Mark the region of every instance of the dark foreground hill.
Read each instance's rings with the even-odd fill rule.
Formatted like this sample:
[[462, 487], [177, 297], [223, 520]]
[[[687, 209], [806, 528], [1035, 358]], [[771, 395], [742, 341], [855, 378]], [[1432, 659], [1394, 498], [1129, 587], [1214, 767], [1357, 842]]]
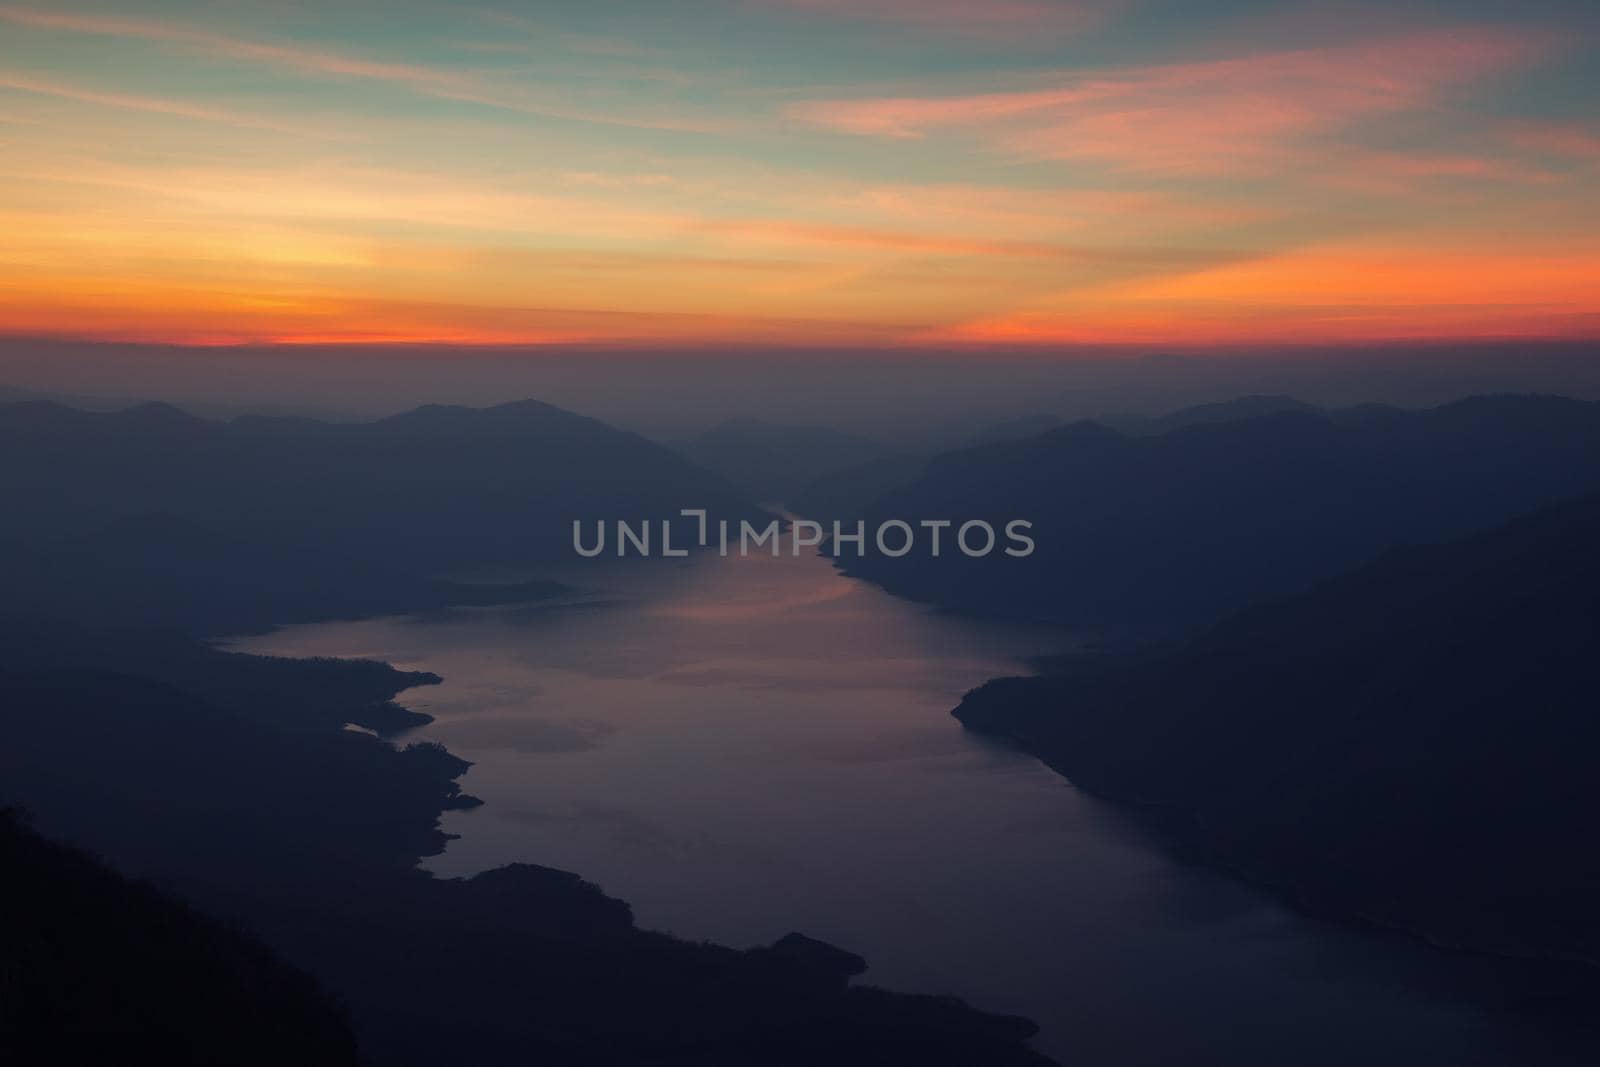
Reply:
[[1292, 598], [1243, 612], [1180, 648], [1130, 662], [1083, 659], [1045, 677], [995, 681], [969, 694], [955, 714], [971, 729], [1012, 736], [1082, 787], [1135, 807], [1178, 843], [1318, 908], [1403, 928], [1454, 946], [1600, 962], [1600, 854], [1592, 845], [1600, 804], [1600, 552], [1600, 496], [1588, 496], [1451, 543], [1390, 551], [1368, 565]]
[[274, 1067], [290, 1063], [328, 1067], [357, 1064], [356, 1043], [342, 1010], [308, 975], [285, 964], [256, 939], [197, 911], [149, 886], [125, 879], [86, 854], [46, 840], [27, 827], [14, 811], [0, 811], [0, 867], [5, 879], [5, 905], [0, 912], [0, 1059], [11, 1064], [133, 1062]]
[[[629, 908], [573, 874], [521, 863], [464, 879], [433, 878], [414, 865], [447, 841], [437, 823], [442, 810], [471, 803], [455, 781], [468, 765], [435, 745], [396, 746], [342, 724], [391, 718], [384, 707], [398, 689], [437, 680], [368, 663], [282, 660], [217, 652], [173, 635], [97, 630], [16, 618], [0, 626], [0, 805], [25, 805], [43, 833], [95, 851], [120, 870], [148, 878], [213, 914], [243, 923], [284, 959], [314, 975], [346, 1005], [365, 1062], [373, 1064], [862, 1065], [885, 1063], [1035, 1065], [1048, 1063], [1026, 1046], [1035, 1026], [1026, 1020], [986, 1014], [949, 999], [896, 994], [849, 983], [867, 965], [850, 954], [797, 935], [750, 951], [686, 942], [636, 928]], [[139, 936], [109, 916], [105, 960], [89, 952], [87, 984], [119, 975], [114, 946]], [[58, 1019], [70, 1042], [108, 1018], [115, 1005], [88, 1000], [83, 1017]], [[278, 1063], [339, 1062], [310, 1056], [284, 1056]]]
[[1202, 622], [1259, 600], [1292, 593], [1392, 546], [1458, 536], [1553, 500], [1600, 487], [1600, 405], [1555, 397], [1496, 396], [1470, 399], [1422, 412], [1372, 406], [1332, 412], [1295, 410], [1232, 421], [1202, 422], [1153, 436], [1130, 437], [1093, 422], [1075, 423], [1041, 436], [945, 454], [933, 460], [915, 483], [887, 493], [864, 511], [867, 521], [985, 520], [999, 530], [1012, 519], [1032, 521], [1036, 552], [1024, 559], [997, 552], [976, 560], [948, 550], [935, 559], [923, 548], [898, 559], [847, 549], [840, 565], [899, 594], [968, 612], [1076, 623], [1174, 627]]

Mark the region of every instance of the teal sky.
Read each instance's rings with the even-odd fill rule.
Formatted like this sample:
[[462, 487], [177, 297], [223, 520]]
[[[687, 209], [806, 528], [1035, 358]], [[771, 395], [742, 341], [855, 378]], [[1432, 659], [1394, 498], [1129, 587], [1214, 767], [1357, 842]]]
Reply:
[[1592, 3], [1206, 4], [1089, 0], [737, 0], [637, 3], [168, 3], [0, 5], [0, 330], [14, 334], [213, 343], [339, 341], [961, 345], [1593, 336], [1600, 321], [1600, 132], [1592, 102], [1600, 96], [1600, 6]]

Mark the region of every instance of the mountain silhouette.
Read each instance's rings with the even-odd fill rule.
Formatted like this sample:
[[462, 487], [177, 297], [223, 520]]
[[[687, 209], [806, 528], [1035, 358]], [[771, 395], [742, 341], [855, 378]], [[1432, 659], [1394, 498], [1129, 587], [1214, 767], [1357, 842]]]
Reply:
[[474, 431], [481, 432], [544, 433], [552, 430], [578, 435], [611, 429], [603, 423], [534, 399], [527, 399], [484, 408], [475, 408], [457, 405], [427, 404], [412, 410], [377, 420], [376, 425], [388, 428], [420, 429], [441, 432]]
[[1155, 435], [1191, 426], [1206, 425], [1294, 412], [1315, 413], [1323, 409], [1289, 396], [1274, 394], [1253, 394], [1229, 400], [1190, 406], [1156, 417], [1139, 414], [1121, 413], [1096, 416], [1096, 421], [1131, 436]]
[[889, 449], [867, 438], [821, 427], [781, 425], [750, 418], [738, 418], [727, 421], [676, 445], [677, 450], [696, 464], [720, 475], [756, 500], [787, 504], [803, 486], [828, 473], [888, 456]]
[[671, 518], [688, 506], [739, 517], [757, 514], [725, 482], [641, 437], [542, 403], [527, 401], [480, 409], [431, 406], [370, 423], [327, 423], [304, 419], [255, 418], [223, 423], [199, 419], [158, 404], [112, 413], [85, 412], [46, 403], [0, 405], [0, 494], [28, 505], [23, 531], [89, 530], [132, 515], [157, 513], [192, 522], [314, 538], [328, 551], [386, 564], [418, 568], [571, 560], [572, 520]]
[[1064, 421], [1058, 416], [1046, 412], [1008, 419], [988, 425], [981, 429], [967, 442], [968, 446], [979, 446], [1023, 439], [1051, 431], [1060, 427]]
[[47, 840], [28, 827], [15, 811], [0, 810], [0, 866], [6, 877], [6, 906], [0, 910], [0, 944], [4, 944], [5, 966], [0, 969], [0, 1056], [13, 1063], [125, 1062], [226, 1064], [247, 1067], [285, 1064], [354, 1065], [358, 1060], [355, 1040], [341, 1007], [310, 976], [284, 963], [255, 938], [147, 885], [123, 878], [87, 854]]
[[1078, 784], [1130, 806], [1180, 844], [1314, 907], [1418, 932], [1437, 942], [1495, 952], [1600, 962], [1600, 857], [1590, 845], [1600, 800], [1600, 721], [1594, 712], [1600, 670], [1600, 495], [1589, 495], [1449, 543], [1391, 550], [1368, 564], [1293, 597], [1242, 611], [1180, 647], [1157, 653], [1067, 658], [1045, 677], [995, 681], [967, 695], [956, 715], [970, 728], [1013, 737]]
[[699, 507], [735, 519], [762, 515], [721, 479], [639, 436], [534, 400], [481, 409], [432, 405], [370, 423], [329, 423], [307, 418], [256, 416], [218, 423], [154, 402], [115, 412], [82, 411], [45, 401], [0, 405], [0, 496], [8, 505], [0, 519], [0, 574], [10, 610], [34, 610], [96, 623], [154, 622], [211, 634], [299, 620], [422, 609], [451, 603], [512, 602], [560, 592], [550, 583], [507, 589], [453, 586], [434, 577], [439, 571], [497, 567], [534, 568], [573, 561], [572, 523], [676, 519], [682, 509]]
[[826, 523], [836, 520], [853, 521], [868, 512], [874, 504], [891, 493], [913, 484], [921, 477], [930, 460], [926, 456], [892, 455], [835, 470], [813, 479], [797, 490], [787, 502], [789, 510], [803, 517]]
[[4, 587], [6, 611], [47, 615], [98, 626], [155, 626], [204, 635], [223, 635], [262, 630], [286, 622], [391, 614], [462, 605], [516, 603], [548, 599], [571, 591], [561, 583], [534, 581], [497, 585], [454, 582], [420, 575], [415, 570], [365, 557], [348, 547], [339, 551], [308, 530], [211, 523], [161, 514], [135, 514], [82, 530], [58, 530], [53, 522], [19, 530], [26, 520], [13, 523], [0, 540], [0, 587]]
[[[1025, 1043], [1037, 1028], [1025, 1019], [983, 1013], [949, 998], [902, 995], [850, 983], [866, 964], [853, 954], [793, 933], [768, 947], [740, 951], [639, 930], [628, 906], [572, 873], [518, 863], [464, 879], [435, 878], [415, 866], [448, 840], [437, 825], [441, 812], [475, 803], [456, 784], [468, 765], [435, 744], [395, 746], [342, 724], [373, 720], [398, 689], [439, 679], [374, 663], [286, 660], [221, 652], [178, 635], [89, 629], [29, 617], [0, 621], [0, 805], [26, 805], [42, 833], [100, 854], [115, 867], [254, 932], [279, 957], [312, 974], [346, 1006], [366, 1064], [697, 1064], [915, 1064], [1047, 1067]], [[76, 961], [121, 976], [124, 941], [153, 958], [151, 996], [181, 996], [186, 967], [201, 981], [210, 962], [184, 957], [192, 918], [140, 930], [143, 912], [113, 902], [84, 904], [84, 938], [32, 978], [52, 982]], [[77, 1014], [35, 1020], [34, 1033], [65, 1048], [97, 1031], [118, 1030], [122, 1003], [90, 979], [82, 996], [46, 991], [49, 1005], [77, 1005]], [[34, 848], [5, 866], [8, 887], [51, 884], [50, 859]], [[61, 911], [18, 912], [8, 893], [7, 929], [23, 928], [24, 962], [35, 954], [28, 937], [48, 936]], [[222, 1004], [214, 1021], [243, 1041], [273, 1016], [238, 1023], [229, 985], [209, 992]], [[280, 1031], [261, 1048], [294, 1047], [306, 1009], [279, 997]], [[199, 994], [149, 1017], [158, 1028], [212, 1002]], [[290, 1057], [276, 1062], [348, 1062], [337, 1057]], [[203, 1062], [259, 1062], [222, 1053]], [[265, 984], [238, 968], [229, 980]], [[211, 1035], [209, 1019], [196, 1026], [197, 1039]]]
[[1293, 411], [1131, 437], [1094, 422], [1076, 422], [1041, 436], [938, 455], [913, 484], [886, 493], [857, 513], [868, 521], [936, 519], [1032, 522], [1037, 550], [1028, 558], [913, 552], [901, 558], [843, 555], [840, 565], [897, 593], [961, 611], [1073, 623], [1169, 628], [1195, 624], [1265, 598], [1291, 593], [1393, 545], [1450, 538], [1553, 500], [1600, 486], [1600, 405], [1557, 397], [1496, 396], [1472, 398], [1422, 412], [1372, 407], [1326, 412]]

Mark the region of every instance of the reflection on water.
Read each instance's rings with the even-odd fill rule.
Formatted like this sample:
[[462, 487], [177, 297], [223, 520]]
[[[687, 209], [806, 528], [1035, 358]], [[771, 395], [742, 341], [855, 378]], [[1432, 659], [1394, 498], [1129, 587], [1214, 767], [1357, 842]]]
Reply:
[[443, 674], [446, 683], [401, 698], [437, 720], [418, 733], [475, 762], [463, 785], [487, 805], [446, 816], [445, 828], [461, 837], [428, 866], [449, 876], [520, 860], [575, 870], [632, 904], [642, 926], [738, 945], [766, 943], [795, 928], [866, 955], [874, 982], [908, 990], [955, 993], [989, 1009], [1024, 1013], [1044, 1025], [1038, 1047], [1069, 1062], [1096, 1064], [1524, 1064], [1561, 1062], [1513, 1024], [1472, 1005], [1484, 995], [1458, 968], [1429, 951], [1300, 919], [1223, 879], [1176, 865], [1120, 826], [1114, 816], [1028, 757], [965, 734], [948, 713], [963, 691], [994, 675], [1023, 671], [1022, 657], [1064, 648], [1068, 634], [945, 618], [838, 575], [819, 558], [706, 558], [597, 565], [567, 578], [604, 592], [572, 603], [293, 627], [235, 646], [273, 654], [366, 656]]

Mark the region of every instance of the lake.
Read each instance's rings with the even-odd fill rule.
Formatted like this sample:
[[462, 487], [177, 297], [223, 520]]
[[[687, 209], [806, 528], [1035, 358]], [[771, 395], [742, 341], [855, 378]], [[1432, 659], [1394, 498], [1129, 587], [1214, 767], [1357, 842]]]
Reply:
[[1026, 1014], [1043, 1026], [1037, 1047], [1071, 1065], [1577, 1064], [1547, 1047], [1547, 1036], [1497, 1008], [1494, 970], [1402, 940], [1301, 918], [1229, 879], [1175, 862], [1120, 818], [1029, 757], [963, 731], [949, 713], [964, 691], [995, 675], [1026, 672], [1027, 657], [1072, 647], [1072, 633], [945, 617], [838, 574], [819, 557], [703, 557], [599, 562], [560, 577], [586, 588], [585, 596], [542, 605], [287, 627], [231, 646], [268, 654], [371, 657], [443, 675], [444, 685], [407, 691], [400, 701], [437, 719], [408, 738], [436, 740], [474, 764], [462, 784], [486, 805], [444, 817], [455, 842], [425, 865], [441, 875], [463, 875], [517, 860], [574, 870], [632, 905], [641, 926], [744, 947], [798, 930], [865, 955], [872, 967], [865, 980], [901, 990], [956, 994], [985, 1009]]

